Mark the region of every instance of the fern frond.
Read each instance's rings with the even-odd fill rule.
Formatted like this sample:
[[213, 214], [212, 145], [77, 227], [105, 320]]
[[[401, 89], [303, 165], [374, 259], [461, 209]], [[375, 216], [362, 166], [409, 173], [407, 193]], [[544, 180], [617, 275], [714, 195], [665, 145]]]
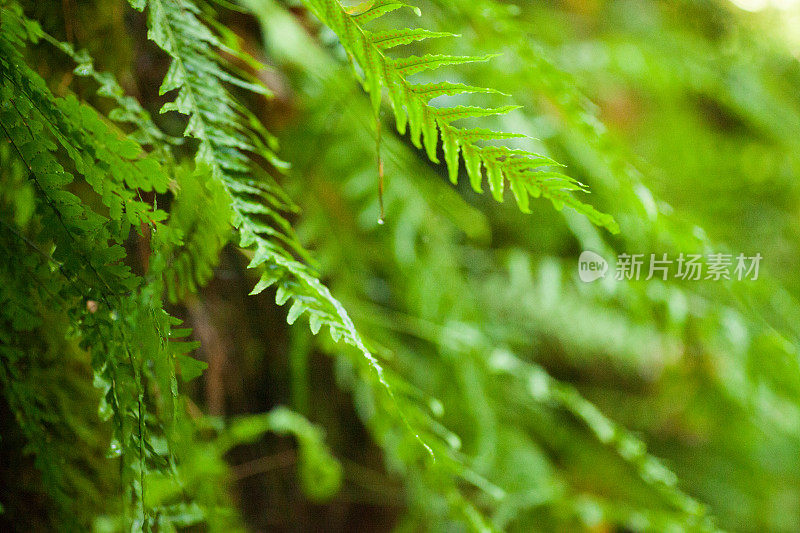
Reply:
[[345, 50], [357, 61], [364, 73], [363, 84], [377, 113], [384, 88], [388, 91], [399, 133], [404, 134], [409, 124], [412, 141], [417, 148], [424, 148], [429, 159], [438, 163], [436, 154], [439, 144], [443, 146], [450, 180], [455, 183], [458, 178], [460, 161], [462, 157], [472, 187], [480, 193], [485, 175], [494, 199], [502, 202], [507, 181], [521, 210], [529, 213], [529, 198], [546, 197], [559, 211], [566, 205], [583, 214], [594, 223], [616, 233], [619, 227], [613, 218], [580, 201], [573, 193], [585, 191], [585, 187], [574, 179], [559, 173], [538, 171], [541, 167], [549, 165], [548, 160], [534, 153], [522, 151], [501, 152], [479, 146], [475, 142], [491, 138], [511, 138], [507, 136], [487, 137], [476, 136], [473, 130], [460, 130], [449, 123], [462, 113], [467, 113], [462, 118], [498, 114], [512, 109], [476, 111], [481, 108], [439, 108], [430, 104], [434, 98], [469, 93], [495, 93], [499, 91], [447, 82], [419, 84], [413, 83], [407, 77], [424, 70], [434, 70], [444, 66], [487, 60], [494, 56], [464, 57], [442, 55], [410, 56], [399, 59], [390, 58], [384, 53], [388, 48], [435, 36], [418, 29], [399, 30], [396, 40], [392, 40], [392, 33], [374, 33], [364, 28], [364, 24], [399, 8], [406, 7], [418, 10], [406, 3], [387, 0], [367, 2], [349, 12], [336, 0], [304, 0], [318, 18], [335, 32]]
[[[6, 37], [0, 44], [5, 59], [0, 72], [5, 92], [3, 102], [7, 124], [19, 134], [34, 124], [49, 132], [62, 147], [86, 181], [99, 196], [109, 211], [110, 218], [123, 221], [123, 229], [155, 224], [166, 219], [166, 212], [151, 209], [150, 205], [140, 199], [139, 191], [166, 192], [170, 180], [155, 158], [148, 156], [136, 141], [110, 129], [95, 110], [81, 103], [72, 95], [58, 99], [54, 98], [42, 79], [25, 65], [13, 44]], [[42, 117], [42, 121], [24, 122], [20, 126], [14, 116], [35, 113]], [[28, 146], [42, 151], [47, 145], [30, 140], [19, 145], [23, 150]], [[38, 132], [31, 130], [29, 137], [33, 138]], [[5, 16], [6, 28], [11, 21]]]
[[264, 171], [251, 164], [248, 152], [258, 154], [279, 170], [287, 167], [274, 153], [275, 142], [252, 115], [242, 109], [225, 87], [232, 82], [232, 76], [224, 70], [216, 52], [221, 42], [201, 21], [199, 9], [187, 0], [148, 0], [131, 2], [138, 9], [148, 6], [149, 37], [170, 56], [172, 62], [160, 90], [162, 94], [177, 89], [177, 98], [164, 106], [161, 111], [177, 111], [190, 117], [184, 134], [196, 138], [200, 143], [196, 156], [197, 166], [208, 168], [213, 179], [222, 185], [229, 196], [232, 214], [231, 223], [239, 234], [239, 246], [252, 252], [249, 268], [261, 270], [260, 279], [250, 294], [258, 294], [273, 285], [277, 286], [276, 301], [280, 306], [292, 299], [287, 319], [291, 325], [301, 314], [308, 313], [310, 330], [316, 334], [325, 325], [335, 341], [341, 340], [358, 349], [389, 395], [390, 391], [381, 366], [366, 346], [345, 309], [319, 280], [315, 272], [301, 260], [307, 257], [285, 216], [286, 212], [294, 212], [298, 209]]
[[27, 21], [30, 26], [31, 41], [35, 43], [40, 39], [45, 40], [71, 58], [76, 65], [72, 72], [79, 76], [93, 79], [99, 86], [97, 93], [101, 96], [112, 99], [118, 106], [109, 112], [108, 117], [118, 123], [128, 124], [134, 127], [134, 131], [130, 134], [131, 138], [144, 145], [149, 145], [158, 150], [160, 156], [167, 156], [166, 151], [162, 150], [163, 143], [178, 144], [183, 140], [165, 134], [153, 121], [149, 113], [141, 107], [139, 103], [134, 97], [127, 95], [113, 74], [96, 69], [92, 58], [86, 50], [75, 50], [74, 46], [70, 43], [59, 41], [41, 29], [36, 21]]
[[[138, 509], [141, 521], [148, 521], [155, 511], [149, 509], [146, 497], [147, 478], [155, 471], [169, 472], [173, 454], [171, 429], [179, 413], [177, 407], [176, 362], [191, 360], [185, 356], [193, 344], [173, 341], [186, 333], [172, 328], [179, 323], [162, 310], [160, 283], [145, 284], [122, 261], [126, 254], [123, 245], [132, 228], [148, 228], [155, 247], [173, 247], [180, 243], [175, 232], [161, 223], [167, 215], [141, 199], [140, 191], [165, 192], [169, 178], [156, 160], [144, 152], [139, 144], [103, 121], [94, 109], [77, 101], [73, 95], [58, 99], [48, 90], [43, 80], [26, 65], [20, 52], [28, 35], [22, 17], [12, 17], [4, 8], [0, 50], [0, 128], [35, 191], [36, 225], [29, 228], [30, 238], [19, 232], [18, 238], [37, 253], [38, 260], [50, 277], [37, 280], [40, 286], [53, 288], [28, 299], [24, 290], [6, 308], [11, 318], [20, 317], [30, 302], [41, 301], [41, 308], [66, 313], [79, 336], [81, 347], [91, 351], [96, 385], [102, 387], [101, 418], [113, 420], [112, 456], [122, 456], [122, 474], [131, 507]], [[100, 201], [87, 202], [66, 189], [76, 178], [58, 162], [63, 152]], [[156, 384], [161, 393], [149, 403], [145, 395], [146, 383]], [[31, 324], [19, 320], [11, 326], [16, 331], [30, 331]], [[155, 437], [166, 439], [168, 450], [155, 445]], [[108, 216], [92, 210], [91, 203], [103, 207]], [[21, 271], [34, 266], [20, 263]]]
[[176, 238], [164, 248], [160, 248], [158, 259], [163, 256], [167, 262], [159, 268], [162, 273], [170, 300], [174, 301], [207, 282], [218, 260], [220, 250], [229, 239], [229, 231], [227, 223], [220, 224], [218, 220], [229, 218], [227, 205], [203, 177], [176, 167], [168, 146], [180, 144], [184, 139], [166, 135], [153, 121], [149, 113], [145, 111], [136, 99], [127, 95], [111, 73], [96, 70], [92, 58], [86, 50], [77, 51], [70, 43], [61, 42], [42, 30], [38, 23], [25, 17], [20, 11], [7, 9], [2, 12], [5, 18], [11, 17], [19, 26], [27, 29], [27, 39], [33, 43], [44, 40], [70, 57], [77, 64], [73, 71], [76, 75], [93, 79], [99, 85], [98, 94], [113, 100], [118, 105], [107, 114], [112, 121], [134, 128], [127, 137], [152, 148], [151, 157], [158, 158], [164, 167], [171, 167], [172, 178], [170, 188], [176, 198], [172, 206], [169, 226]]
[[108, 113], [110, 119], [134, 128], [128, 137], [153, 149], [152, 155], [171, 168], [173, 182], [169, 188], [176, 198], [172, 206], [169, 226], [178, 239], [159, 250], [159, 254], [167, 262], [159, 269], [163, 274], [168, 296], [172, 302], [203, 285], [209, 280], [218, 261], [220, 251], [230, 238], [229, 224], [230, 210], [224, 191], [220, 192], [220, 186], [205, 176], [207, 172], [200, 170], [192, 172], [176, 165], [168, 146], [181, 144], [183, 139], [167, 135], [154, 123], [149, 113], [143, 109], [136, 99], [127, 95], [111, 73], [96, 70], [91, 56], [84, 50], [77, 51], [70, 43], [61, 42], [42, 30], [38, 23], [25, 17], [21, 12], [10, 9], [3, 11], [5, 17], [13, 17], [16, 23], [27, 29], [27, 37], [31, 42], [46, 41], [69, 56], [77, 64], [73, 71], [76, 75], [91, 78], [99, 84], [98, 94], [113, 100], [118, 105]]

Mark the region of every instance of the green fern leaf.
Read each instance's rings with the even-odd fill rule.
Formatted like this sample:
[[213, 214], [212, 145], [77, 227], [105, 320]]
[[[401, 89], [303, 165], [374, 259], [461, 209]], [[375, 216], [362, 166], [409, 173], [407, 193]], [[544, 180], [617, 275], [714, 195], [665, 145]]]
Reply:
[[[521, 211], [529, 212], [528, 196], [548, 198], [557, 210], [566, 205], [583, 214], [594, 223], [615, 233], [620, 230], [613, 218], [578, 200], [573, 194], [585, 188], [567, 176], [539, 172], [539, 168], [551, 164], [541, 156], [516, 152], [501, 154], [476, 146], [475, 142], [488, 138], [488, 132], [479, 130], [458, 130], [449, 124], [456, 120], [507, 113], [515, 108], [482, 109], [478, 107], [435, 108], [430, 103], [432, 99], [468, 93], [500, 93], [496, 90], [448, 82], [417, 84], [409, 82], [407, 77], [424, 70], [433, 70], [443, 66], [488, 60], [493, 56], [463, 57], [440, 55], [415, 56], [393, 59], [385, 56], [386, 43], [394, 44], [392, 31], [374, 35], [362, 26], [366, 23], [401, 7], [413, 7], [405, 3], [382, 0], [367, 3], [351, 11], [345, 10], [337, 0], [304, 0], [310, 9], [337, 34], [343, 47], [360, 65], [365, 74], [364, 86], [376, 111], [380, 105], [383, 89], [388, 89], [398, 131], [404, 135], [408, 124], [412, 143], [418, 148], [424, 148], [430, 161], [437, 162], [438, 143], [442, 143], [450, 181], [457, 182], [459, 166], [459, 151], [463, 157], [472, 188], [479, 193], [482, 189], [484, 170], [493, 197], [502, 202], [506, 181], [508, 181]], [[403, 29], [398, 31], [397, 46], [428, 37], [423, 30]], [[494, 138], [511, 138], [513, 134], [497, 134]], [[519, 158], [529, 158], [526, 163], [519, 163]]]
[[[185, 134], [200, 141], [195, 161], [210, 168], [211, 175], [226, 191], [232, 208], [231, 223], [238, 233], [240, 246], [251, 250], [253, 254], [249, 267], [262, 270], [260, 280], [251, 293], [256, 294], [273, 284], [277, 285], [276, 303], [280, 305], [291, 299], [302, 307], [294, 307], [290, 317], [294, 322], [304, 310], [315, 318], [314, 329], [320, 324], [327, 325], [334, 340], [342, 339], [359, 350], [379, 381], [391, 395], [381, 367], [368, 349], [344, 308], [318, 279], [315, 272], [295, 256], [308, 257], [292, 231], [290, 225], [280, 211], [297, 209], [262, 170], [253, 166], [246, 152], [255, 152], [280, 169], [287, 167], [273, 152], [274, 139], [266, 133], [255, 118], [234, 100], [223, 84], [231, 82], [231, 77], [222, 67], [222, 61], [214, 50], [220, 46], [219, 40], [200, 20], [199, 10], [189, 0], [147, 0], [149, 37], [171, 57], [172, 62], [161, 88], [161, 94], [178, 89], [177, 97], [162, 108], [162, 112], [177, 111], [190, 117]], [[380, 2], [359, 15], [366, 19], [396, 9], [397, 3]], [[259, 201], [264, 207], [255, 209], [255, 201]], [[263, 179], [257, 182], [252, 176], [259, 176]]]

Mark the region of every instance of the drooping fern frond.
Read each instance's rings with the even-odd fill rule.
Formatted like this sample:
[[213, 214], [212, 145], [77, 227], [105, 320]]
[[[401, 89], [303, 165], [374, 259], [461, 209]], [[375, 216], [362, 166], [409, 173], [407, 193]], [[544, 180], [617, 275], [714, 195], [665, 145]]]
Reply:
[[205, 168], [191, 168], [187, 165], [177, 165], [172, 168], [175, 181], [175, 199], [171, 206], [168, 225], [181, 232], [181, 245], [166, 252], [163, 273], [168, 299], [173, 302], [179, 301], [188, 294], [195, 292], [212, 278], [222, 249], [231, 240], [230, 212], [229, 197], [219, 183], [213, 180]]
[[153, 156], [158, 157], [164, 166], [169, 166], [172, 171], [172, 182], [170, 188], [175, 197], [171, 210], [168, 225], [181, 240], [159, 251], [165, 262], [161, 269], [169, 299], [174, 301], [203, 285], [211, 278], [222, 248], [229, 241], [229, 206], [219, 185], [211, 181], [204, 170], [192, 171], [176, 163], [168, 146], [181, 144], [183, 139], [167, 135], [155, 124], [150, 115], [135, 98], [127, 95], [112, 73], [96, 70], [92, 58], [86, 50], [76, 51], [72, 44], [59, 41], [42, 30], [36, 21], [29, 20], [18, 13], [8, 12], [16, 16], [27, 26], [30, 41], [45, 40], [69, 56], [77, 64], [73, 71], [76, 75], [90, 78], [99, 84], [98, 95], [112, 99], [117, 106], [108, 113], [108, 117], [118, 123], [134, 128], [129, 137], [144, 145], [151, 146]]
[[135, 98], [127, 95], [114, 76], [109, 72], [97, 70], [90, 54], [85, 50], [75, 50], [72, 44], [60, 41], [43, 31], [38, 23], [13, 10], [7, 10], [5, 14], [27, 29], [30, 42], [46, 41], [70, 57], [77, 64], [72, 72], [79, 76], [93, 79], [99, 86], [97, 92], [99, 96], [110, 98], [117, 105], [108, 114], [108, 118], [122, 125], [133, 128], [128, 137], [151, 148], [153, 157], [157, 157], [171, 172], [170, 192], [175, 196], [171, 209], [168, 225], [179, 240], [164, 244], [168, 247], [160, 249], [156, 262], [163, 259], [164, 263], [160, 267], [169, 299], [174, 302], [189, 292], [193, 292], [209, 280], [218, 261], [220, 251], [230, 238], [228, 201], [219, 184], [212, 181], [204, 169], [192, 170], [176, 162], [168, 146], [181, 144], [184, 139], [167, 135], [155, 124], [150, 115]]
[[[56, 99], [42, 79], [25, 64], [20, 51], [29, 33], [18, 10], [3, 10], [0, 44], [0, 129], [10, 148], [9, 160], [16, 161], [35, 192], [34, 217], [24, 226], [3, 220], [10, 239], [22, 243], [37, 263], [12, 265], [1, 273], [5, 279], [34, 279], [41, 288], [34, 293], [18, 290], [5, 300], [3, 321], [15, 335], [23, 337], [37, 327], [36, 312], [25, 311], [35, 302], [38, 309], [67, 316], [82, 347], [91, 353], [96, 385], [102, 390], [101, 419], [113, 421], [112, 457], [122, 457], [122, 480], [127, 488], [126, 509], [137, 509], [135, 520], [145, 528], [156, 512], [148, 506], [146, 494], [147, 478], [154, 471], [169, 472], [174, 446], [157, 446], [157, 438], [172, 442], [171, 434], [177, 411], [176, 366], [190, 366], [194, 360], [185, 355], [193, 344], [178, 341], [189, 332], [172, 328], [179, 323], [162, 310], [160, 283], [145, 283], [122, 261], [126, 254], [123, 246], [132, 228], [151, 237], [155, 248], [177, 246], [177, 234], [162, 223], [167, 215], [142, 199], [141, 191], [166, 192], [168, 178], [158, 161], [144, 152], [139, 144], [105, 122], [93, 108], [79, 102], [73, 95]], [[87, 201], [66, 189], [77, 186], [84, 190]], [[9, 385], [5, 389], [11, 396], [26, 389]], [[60, 161], [69, 160], [75, 172], [68, 172]], [[160, 393], [151, 398], [147, 391], [151, 386]], [[9, 370], [5, 377], [12, 381], [14, 374]], [[9, 403], [22, 405], [13, 396]]]
[[[454, 229], [441, 221], [474, 220], [481, 218], [446, 183], [435, 180], [433, 170], [413, 155], [413, 149], [394, 136], [386, 136], [383, 149], [387, 165], [398, 182], [386, 193], [387, 206], [394, 214], [380, 231], [368, 231], [369, 238], [384, 239], [403, 271], [390, 283], [399, 285], [398, 295], [409, 297], [410, 315], [390, 311], [398, 302], [392, 298], [384, 309], [377, 306], [350, 310], [368, 328], [381, 323], [380, 341], [397, 355], [407, 349], [412, 369], [420, 360], [421, 346], [408, 347], [407, 337], [411, 332], [438, 345], [449, 370], [443, 371], [449, 385], [431, 389], [437, 395], [462, 386], [469, 427], [446, 426], [463, 439], [464, 459], [461, 465], [482, 474], [503, 470], [497, 467], [504, 453], [524, 455], [531, 443], [515, 445], [504, 441], [509, 437], [507, 413], [522, 413], [521, 419], [531, 418], [527, 410], [553, 410], [559, 418], [583, 422], [577, 433], [589, 433], [587, 441], [603, 455], [618, 455], [628, 462], [634, 484], [659, 493], [658, 505], [670, 508], [660, 516], [648, 517], [654, 529], [684, 523], [704, 523], [707, 518], [697, 501], [678, 488], [674, 474], [665, 468], [636, 437], [611, 420], [575, 390], [549, 376], [542, 368], [523, 363], [508, 369], [508, 376], [497, 375], [505, 359], [493, 357], [497, 346], [511, 340], [498, 338], [504, 326], [485, 326], [494, 320], [487, 301], [470, 306], [476, 286], [452, 273], [457, 270], [463, 251], [448, 233]], [[371, 110], [366, 100], [347, 105], [347, 116], [337, 121], [335, 136], [328, 129], [338, 102], [317, 102], [312, 97], [298, 131], [305, 135], [322, 137], [321, 152], [292, 157], [305, 175], [342, 177], [341, 198], [328, 200], [329, 191], [321, 187], [315, 198], [307, 203], [304, 234], [318, 235], [315, 242], [328, 242], [318, 251], [339, 279], [348, 277], [350, 271], [366, 270], [374, 261], [369, 248], [351, 240], [359, 226], [340, 221], [340, 202], [346, 202], [356, 221], [374, 216], [374, 196], [367, 128]], [[501, 530], [513, 530], [511, 508], [523, 515], [528, 506], [548, 505], [532, 495], [547, 482], [534, 474], [527, 481], [513, 466], [514, 474], [507, 477], [487, 475], [490, 483], [501, 488], [506, 494], [493, 502], [493, 490], [484, 490], [481, 510]], [[307, 94], [349, 94], [350, 74], [337, 69], [333, 57], [321, 67], [311, 53], [304, 57], [307, 70], [325, 72]], [[264, 21], [266, 34], [277, 26], [286, 32], [286, 22], [277, 20], [274, 11], [258, 12]], [[516, 287], [502, 298], [519, 306], [520, 295], [532, 294]], [[448, 327], [453, 316], [469, 316], [470, 327]], [[450, 203], [442, 200], [445, 192], [458, 202], [462, 215], [454, 217]], [[545, 382], [546, 391], [533, 397], [526, 387]], [[414, 284], [415, 275], [419, 285], [437, 287], [422, 298]], [[395, 451], [396, 442], [379, 440], [390, 458]], [[424, 318], [436, 317], [445, 327], [411, 316], [416, 311]], [[630, 516], [650, 513], [643, 506], [630, 509]], [[438, 301], [436, 296], [448, 292], [456, 303]], [[395, 345], [387, 328], [402, 332]], [[436, 497], [419, 489], [426, 503]], [[419, 382], [427, 383], [427, 369], [420, 372]], [[356, 293], [364, 289], [356, 282], [349, 287]], [[450, 378], [463, 372], [464, 384]], [[534, 434], [540, 427], [533, 422], [527, 430]], [[491, 294], [500, 299], [502, 292], [492, 289]], [[487, 269], [477, 276], [483, 284]], [[487, 382], [475, 377], [493, 375]], [[329, 228], [336, 224], [338, 231], [331, 234]], [[424, 529], [424, 516], [416, 523]], [[451, 396], [444, 405], [455, 404]], [[491, 263], [488, 252], [482, 260]], [[412, 500], [412, 515], [418, 516]], [[513, 322], [526, 323], [525, 317]], [[480, 332], [488, 333], [481, 341]]]
[[162, 94], [177, 90], [177, 97], [162, 108], [161, 112], [176, 111], [190, 117], [184, 134], [200, 141], [195, 160], [198, 166], [208, 168], [213, 179], [223, 186], [229, 197], [232, 214], [231, 222], [238, 232], [240, 247], [253, 251], [249, 267], [261, 269], [261, 277], [251, 294], [257, 294], [277, 284], [276, 302], [281, 306], [290, 298], [293, 302], [288, 313], [288, 322], [293, 324], [301, 314], [308, 311], [311, 330], [315, 333], [327, 325], [334, 340], [342, 339], [362, 352], [370, 366], [384, 384], [381, 367], [367, 348], [346, 311], [319, 280], [313, 270], [298, 258], [306, 259], [306, 254], [294, 234], [285, 214], [298, 210], [264, 169], [252, 164], [250, 154], [256, 154], [280, 170], [287, 167], [274, 153], [275, 142], [262, 125], [233, 98], [225, 85], [229, 84], [268, 95], [266, 88], [232, 75], [226, 70], [217, 50], [223, 47], [221, 41], [201, 20], [201, 11], [189, 0], [130, 0], [137, 9], [148, 7], [149, 37], [171, 57], [172, 62], [160, 90]]
[[26, 20], [26, 24], [29, 28], [29, 37], [34, 44], [40, 39], [44, 39], [70, 57], [77, 64], [72, 72], [79, 76], [93, 79], [99, 86], [97, 93], [101, 96], [112, 99], [118, 106], [108, 113], [110, 119], [116, 122], [132, 125], [136, 129], [129, 135], [138, 142], [144, 145], [150, 145], [155, 149], [163, 148], [162, 143], [179, 143], [181, 139], [171, 137], [164, 133], [153, 121], [149, 113], [141, 107], [139, 103], [134, 97], [127, 95], [112, 73], [96, 70], [92, 56], [85, 50], [76, 50], [72, 44], [60, 41], [43, 31], [36, 21]]
[[[6, 93], [3, 102], [9, 127], [18, 121], [19, 133], [28, 130], [28, 142], [20, 146], [29, 146], [34, 153], [19, 153], [24, 160], [41, 153], [55, 150], [55, 145], [48, 145], [46, 141], [39, 142], [38, 135], [42, 130], [49, 132], [74, 163], [76, 171], [83, 175], [87, 183], [98, 195], [109, 211], [109, 218], [123, 222], [116, 235], [123, 236], [129, 228], [154, 225], [166, 220], [166, 212], [153, 208], [141, 199], [139, 191], [166, 193], [169, 178], [154, 157], [148, 157], [135, 140], [112, 131], [95, 110], [80, 103], [74, 95], [56, 99], [52, 95], [42, 79], [25, 65], [17, 48], [23, 46], [22, 35], [13, 40], [11, 25], [22, 20], [12, 18], [13, 12], [3, 10], [4, 29], [2, 51], [6, 59], [1, 72]], [[24, 119], [30, 112], [42, 119], [30, 121]], [[12, 121], [15, 114], [20, 118]]]
[[411, 140], [417, 148], [424, 148], [429, 159], [438, 164], [437, 149], [442, 146], [450, 180], [454, 183], [458, 180], [460, 162], [462, 158], [473, 189], [480, 193], [485, 175], [492, 194], [497, 201], [502, 201], [507, 181], [522, 212], [529, 212], [529, 197], [549, 199], [557, 209], [569, 206], [612, 233], [618, 232], [618, 227], [613, 218], [580, 201], [573, 193], [585, 191], [585, 187], [574, 179], [555, 171], [541, 171], [542, 167], [558, 165], [552, 159], [529, 151], [499, 146], [481, 146], [480, 141], [512, 138], [519, 135], [485, 129], [462, 128], [452, 124], [460, 120], [510, 112], [514, 106], [491, 109], [471, 106], [437, 107], [430, 102], [438, 97], [472, 93], [497, 93], [492, 89], [447, 82], [417, 84], [408, 79], [413, 74], [446, 66], [488, 60], [493, 56], [462, 57], [442, 55], [407, 56], [395, 59], [386, 54], [387, 50], [416, 41], [445, 35], [420, 29], [402, 29], [395, 32], [371, 32], [363, 26], [368, 22], [403, 7], [415, 8], [404, 2], [392, 0], [370, 1], [348, 11], [336, 0], [306, 0], [306, 4], [320, 20], [334, 31], [350, 57], [354, 58], [364, 73], [363, 84], [377, 113], [386, 88], [394, 113], [398, 131], [403, 135], [409, 128]]

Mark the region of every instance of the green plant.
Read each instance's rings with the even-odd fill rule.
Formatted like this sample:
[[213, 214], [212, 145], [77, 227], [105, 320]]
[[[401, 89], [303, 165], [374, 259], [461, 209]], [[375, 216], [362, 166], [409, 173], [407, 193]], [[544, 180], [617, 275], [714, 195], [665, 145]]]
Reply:
[[[347, 3], [338, 0], [262, 1], [137, 0], [90, 3], [89, 12], [107, 9], [116, 35], [138, 29], [107, 50], [75, 48], [71, 7], [2, 0], [0, 4], [0, 248], [9, 260], [0, 262], [0, 383], [10, 413], [9, 442], [25, 441], [47, 498], [35, 519], [21, 514], [18, 495], [3, 502], [9, 524], [32, 528], [169, 531], [195, 526], [216, 530], [266, 528], [239, 493], [248, 450], [276, 450], [291, 435], [301, 494], [319, 506], [338, 505], [353, 485], [389, 496], [398, 530], [717, 530], [791, 530], [800, 523], [800, 511], [789, 502], [800, 490], [796, 477], [800, 388], [797, 367], [797, 280], [772, 264], [757, 283], [655, 281], [581, 284], [573, 267], [579, 251], [657, 253], [762, 252], [797, 267], [796, 243], [797, 171], [800, 71], [782, 42], [769, 44], [727, 2], [620, 2], [593, 18], [590, 40], [561, 7], [526, 3], [519, 7], [493, 0]], [[238, 380], [270, 392], [270, 401], [248, 400], [266, 414], [222, 415], [214, 340], [227, 320], [230, 338], [241, 339]], [[125, 53], [150, 58], [158, 87], [136, 87]], [[606, 91], [635, 107], [638, 93], [653, 109], [620, 112], [651, 124], [627, 131]], [[267, 346], [279, 351], [277, 369], [251, 375]], [[607, 131], [581, 86], [593, 93], [618, 130]], [[236, 299], [239, 287], [215, 286], [223, 276], [241, 277], [248, 299]], [[748, 220], [758, 237], [726, 227], [752, 213], [768, 213]], [[380, 449], [379, 475], [364, 469], [372, 442]], [[703, 206], [688, 192], [699, 187], [723, 200]], [[346, 418], [352, 409], [369, 433], [365, 440]], [[742, 178], [744, 192], [728, 184], [726, 170]], [[485, 178], [495, 204], [479, 196]], [[333, 390], [345, 391], [348, 408], [335, 401]], [[498, 204], [512, 194], [520, 211]], [[760, 61], [736, 47], [761, 49]], [[698, 12], [709, 26], [688, 24]], [[411, 22], [424, 12], [426, 29]], [[227, 318], [200, 316], [209, 309]]]

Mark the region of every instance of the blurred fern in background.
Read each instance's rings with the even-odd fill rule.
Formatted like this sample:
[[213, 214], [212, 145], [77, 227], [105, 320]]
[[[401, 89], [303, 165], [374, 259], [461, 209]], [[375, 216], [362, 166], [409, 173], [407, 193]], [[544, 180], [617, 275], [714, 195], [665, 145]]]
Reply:
[[[18, 531], [796, 531], [800, 529], [800, 187], [800, 3], [761, 0], [573, 0], [507, 3], [494, 0], [303, 0], [139, 0], [39, 2], [0, 0], [0, 260], [1, 526]], [[578, 256], [586, 249], [610, 260], [619, 254], [761, 254], [758, 280], [613, 279], [584, 283], [578, 276]]]

